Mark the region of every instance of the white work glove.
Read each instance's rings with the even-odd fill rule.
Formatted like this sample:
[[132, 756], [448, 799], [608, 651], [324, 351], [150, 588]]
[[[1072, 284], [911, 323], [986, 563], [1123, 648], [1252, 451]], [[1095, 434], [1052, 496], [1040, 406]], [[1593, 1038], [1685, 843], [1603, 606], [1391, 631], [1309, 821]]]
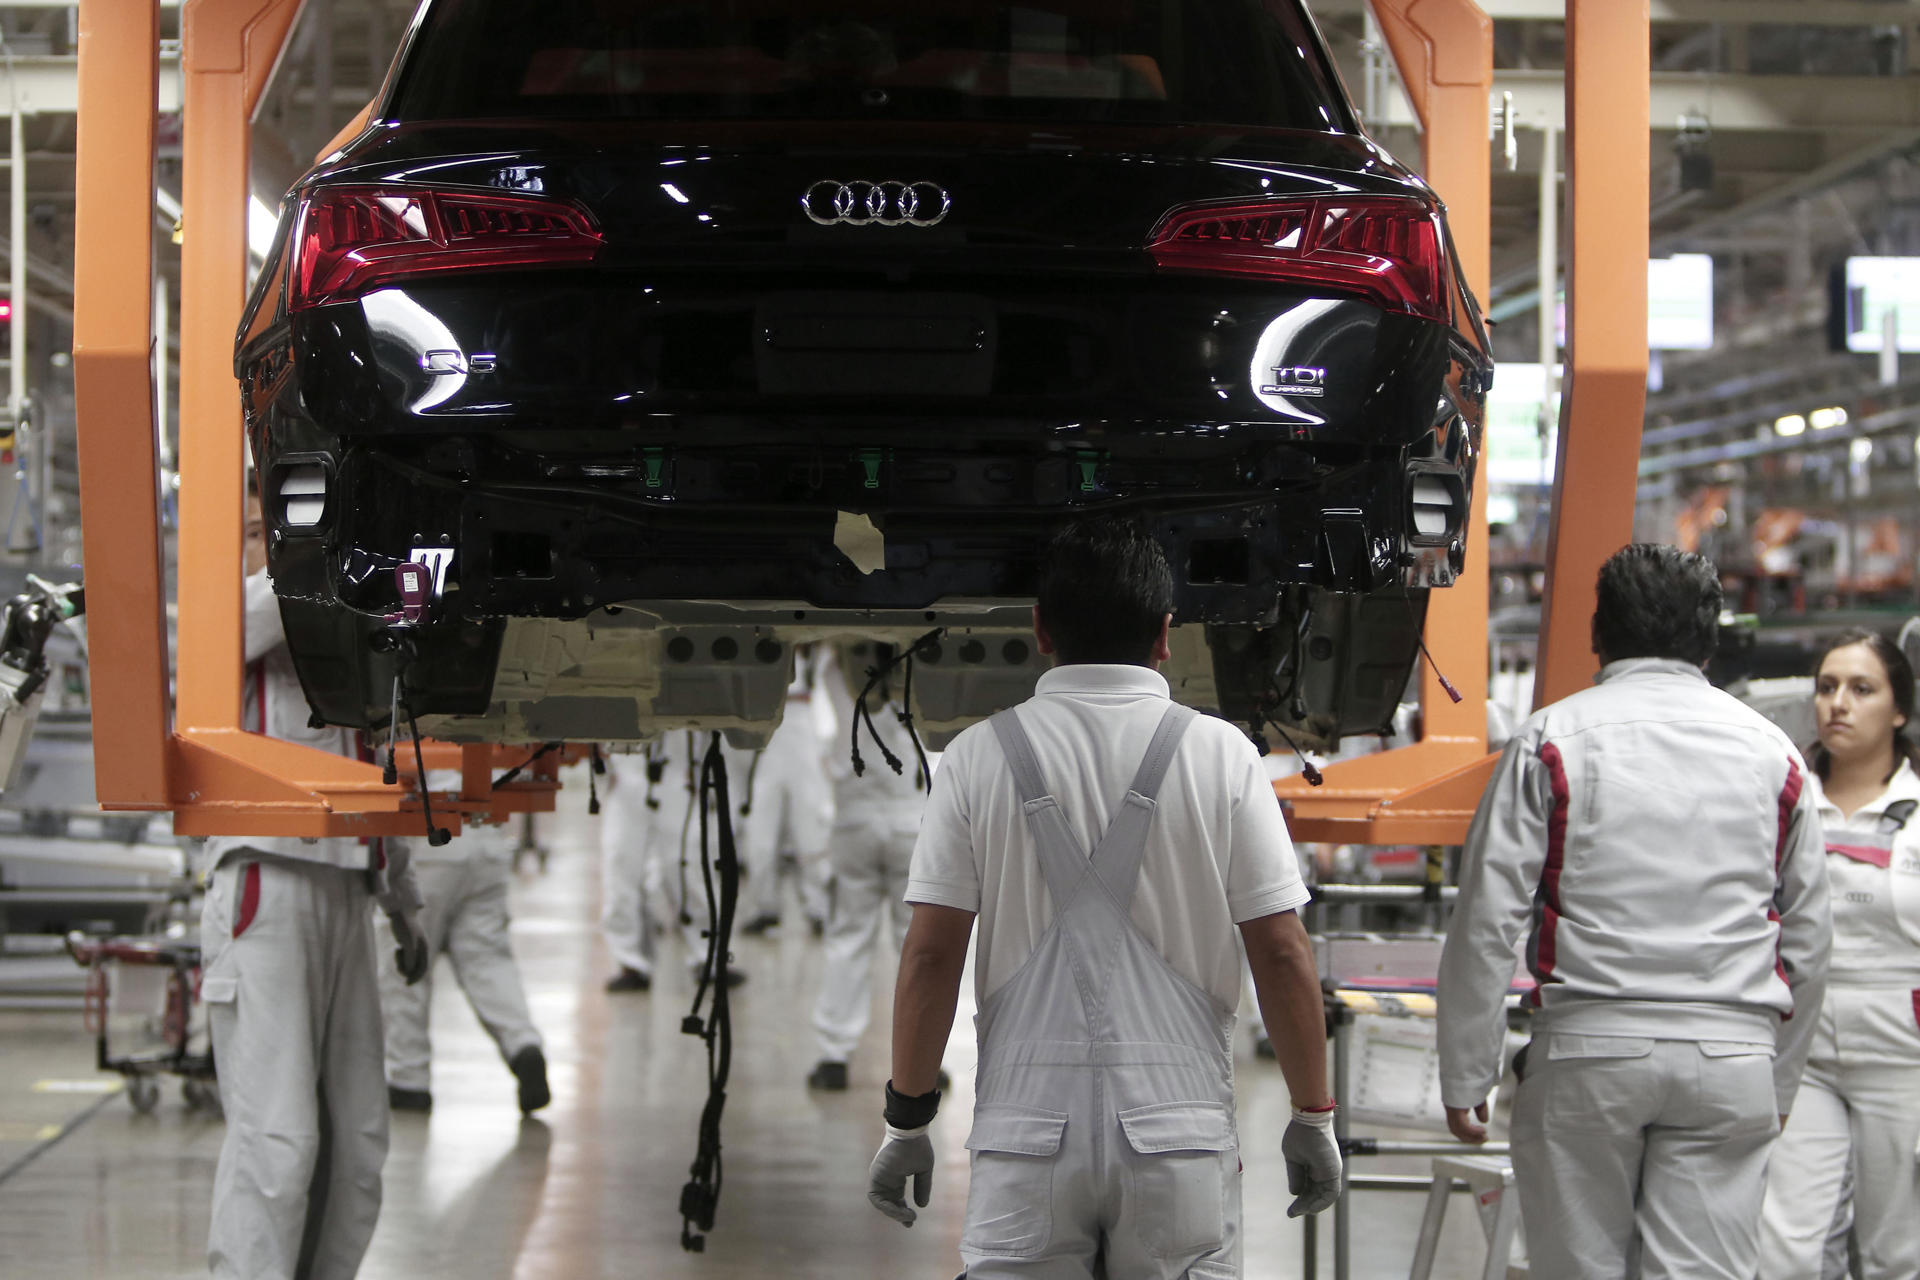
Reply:
[[1286, 1165], [1289, 1189], [1296, 1197], [1288, 1209], [1289, 1218], [1320, 1213], [1337, 1201], [1342, 1187], [1343, 1161], [1334, 1131], [1334, 1110], [1308, 1112], [1295, 1109], [1282, 1141], [1281, 1151]]
[[416, 984], [424, 978], [430, 969], [431, 957], [425, 933], [421, 926], [418, 913], [413, 911], [390, 912], [388, 919], [396, 942], [395, 960], [399, 971], [408, 985]]
[[924, 1209], [929, 1203], [935, 1156], [927, 1126], [911, 1129], [900, 1129], [887, 1125], [885, 1140], [870, 1165], [868, 1199], [880, 1212], [910, 1228], [918, 1215], [906, 1202], [907, 1183], [911, 1179], [914, 1184], [914, 1204]]

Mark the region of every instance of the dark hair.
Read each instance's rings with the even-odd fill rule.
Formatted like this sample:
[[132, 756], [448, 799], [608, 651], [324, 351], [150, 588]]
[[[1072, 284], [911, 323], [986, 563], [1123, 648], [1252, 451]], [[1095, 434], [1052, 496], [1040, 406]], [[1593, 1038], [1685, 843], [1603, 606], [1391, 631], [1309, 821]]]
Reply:
[[1593, 625], [1595, 645], [1606, 662], [1637, 658], [1668, 658], [1702, 665], [1715, 653], [1723, 596], [1717, 568], [1708, 558], [1664, 544], [1634, 543], [1609, 556], [1599, 572]]
[[[1920, 752], [1909, 732], [1914, 727], [1916, 695], [1915, 677], [1912, 664], [1899, 646], [1879, 632], [1864, 628], [1852, 628], [1841, 633], [1823, 649], [1813, 665], [1812, 671], [1817, 685], [1819, 674], [1829, 656], [1839, 649], [1856, 645], [1866, 645], [1880, 662], [1887, 676], [1896, 709], [1908, 723], [1895, 729], [1892, 736], [1896, 762], [1903, 758], [1920, 770]], [[1832, 753], [1816, 738], [1804, 754], [1817, 776], [1824, 781], [1829, 777]]]
[[1058, 531], [1049, 545], [1043, 563], [1037, 601], [1039, 617], [1053, 641], [1060, 664], [1107, 663], [1149, 665], [1163, 618], [1173, 610], [1173, 578], [1161, 549], [1144, 526], [1134, 520], [1095, 517], [1075, 520]]

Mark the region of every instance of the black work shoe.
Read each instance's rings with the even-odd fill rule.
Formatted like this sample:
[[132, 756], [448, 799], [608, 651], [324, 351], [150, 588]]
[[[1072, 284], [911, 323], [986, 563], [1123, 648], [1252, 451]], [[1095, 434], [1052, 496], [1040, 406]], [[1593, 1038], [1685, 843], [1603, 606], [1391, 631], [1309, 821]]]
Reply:
[[781, 917], [775, 914], [761, 914], [751, 919], [741, 926], [741, 933], [748, 935], [761, 935], [780, 925]]
[[608, 993], [636, 992], [650, 991], [651, 981], [649, 974], [630, 968], [622, 967], [616, 975], [606, 981], [604, 988]]
[[536, 1045], [521, 1050], [507, 1063], [518, 1082], [518, 1102], [521, 1114], [530, 1114], [548, 1105], [551, 1100], [543, 1051]]
[[938, 1071], [936, 1086], [943, 1094], [951, 1089], [952, 1082], [950, 1074], [943, 1068]]
[[845, 1091], [848, 1087], [847, 1063], [823, 1060], [818, 1062], [807, 1078], [808, 1088], [826, 1091]]
[[388, 1091], [390, 1110], [396, 1112], [406, 1111], [423, 1113], [430, 1112], [432, 1108], [432, 1096], [429, 1090], [418, 1090], [389, 1086]]
[[1254, 1053], [1257, 1058], [1267, 1060], [1277, 1060], [1277, 1054], [1272, 1041], [1268, 1036], [1260, 1035], [1255, 1038], [1254, 1045]]

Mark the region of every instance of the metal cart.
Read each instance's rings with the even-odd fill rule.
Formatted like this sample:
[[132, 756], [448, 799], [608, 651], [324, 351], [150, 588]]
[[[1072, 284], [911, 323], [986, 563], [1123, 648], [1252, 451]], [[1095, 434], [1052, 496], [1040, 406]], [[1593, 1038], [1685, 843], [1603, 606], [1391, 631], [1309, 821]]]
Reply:
[[84, 1007], [85, 1027], [97, 1037], [97, 1068], [122, 1073], [131, 1105], [141, 1114], [151, 1113], [160, 1099], [159, 1075], [181, 1076], [183, 1101], [191, 1109], [218, 1110], [219, 1101], [212, 1050], [199, 1009], [200, 949], [198, 944], [168, 937], [93, 937], [74, 931], [66, 939], [69, 954], [87, 970]]

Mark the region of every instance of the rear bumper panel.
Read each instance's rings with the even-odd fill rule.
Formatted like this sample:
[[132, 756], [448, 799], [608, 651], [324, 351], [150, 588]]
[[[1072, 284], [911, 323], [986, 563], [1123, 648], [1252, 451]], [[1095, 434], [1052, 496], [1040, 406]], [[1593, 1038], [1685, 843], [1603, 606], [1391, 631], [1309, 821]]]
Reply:
[[[539, 430], [647, 430], [658, 414], [732, 414], [769, 421], [823, 411], [908, 418], [1225, 420], [1334, 443], [1409, 444], [1432, 426], [1439, 397], [1460, 388], [1459, 348], [1449, 328], [1349, 301], [1234, 281], [1050, 273], [1041, 283], [1015, 276], [912, 274], [912, 287], [888, 287], [884, 273], [847, 271], [733, 278], [728, 272], [697, 278], [666, 271], [497, 273], [455, 284], [425, 281], [293, 315], [290, 339], [302, 412], [346, 435], [432, 433], [503, 426]], [[1478, 405], [1471, 372], [1461, 401]]]

